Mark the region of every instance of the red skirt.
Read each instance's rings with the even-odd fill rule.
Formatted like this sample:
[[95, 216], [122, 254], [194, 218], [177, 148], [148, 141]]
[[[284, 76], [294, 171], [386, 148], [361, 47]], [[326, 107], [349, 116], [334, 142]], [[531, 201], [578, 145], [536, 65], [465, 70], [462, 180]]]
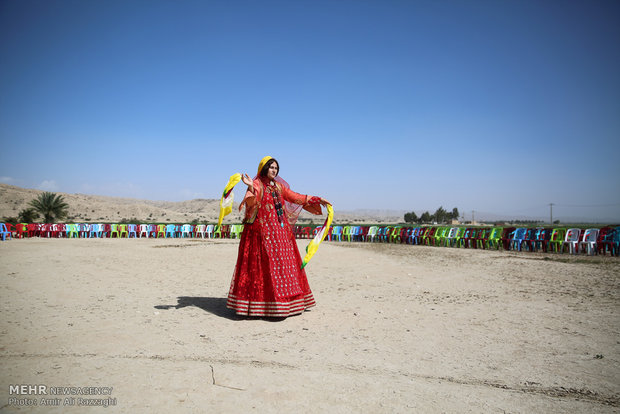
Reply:
[[315, 301], [307, 280], [305, 272], [301, 267], [301, 259], [294, 236], [287, 222], [283, 227], [277, 222], [257, 219], [254, 223], [245, 225], [240, 241], [237, 261], [227, 300], [227, 307], [233, 309], [238, 315], [280, 317], [285, 317], [298, 314], [315, 305]]

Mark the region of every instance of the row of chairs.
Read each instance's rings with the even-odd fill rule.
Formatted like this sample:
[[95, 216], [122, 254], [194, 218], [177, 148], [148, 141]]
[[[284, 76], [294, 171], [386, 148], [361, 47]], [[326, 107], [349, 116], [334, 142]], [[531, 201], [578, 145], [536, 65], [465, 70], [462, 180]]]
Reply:
[[0, 223], [0, 231], [2, 240], [12, 237], [22, 238], [27, 237], [62, 238], [239, 238], [243, 228], [242, 224], [215, 226], [217, 225], [167, 224], [103, 224], [75, 223], [71, 224], [63, 223], [54, 224], [44, 223], [19, 223], [14, 225], [7, 223]]
[[[333, 241], [400, 243], [419, 245], [484, 249], [498, 249], [520, 251], [535, 251], [577, 254], [581, 252], [589, 255], [609, 253], [616, 256], [620, 255], [620, 227], [609, 227], [584, 229], [576, 228], [551, 228], [539, 227], [535, 228], [497, 227], [447, 227], [437, 226], [417, 227], [395, 226], [331, 226], [326, 239]], [[2, 240], [13, 237], [82, 238], [239, 238], [243, 228], [243, 224], [234, 224], [221, 226], [200, 224], [93, 224], [83, 223], [65, 224], [19, 223], [15, 225], [0, 222], [0, 235]], [[294, 226], [294, 234], [296, 238], [311, 238], [319, 231], [320, 227], [300, 226]]]
[[474, 248], [481, 249], [498, 249], [519, 251], [566, 252], [572, 254], [587, 253], [588, 255], [609, 253], [618, 257], [620, 250], [620, 227], [609, 227], [585, 229], [575, 228], [548, 228], [542, 227], [532, 228], [500, 227], [450, 227], [436, 226], [418, 227], [392, 226], [333, 226], [329, 232], [327, 238], [334, 241], [385, 242], [433, 246]]

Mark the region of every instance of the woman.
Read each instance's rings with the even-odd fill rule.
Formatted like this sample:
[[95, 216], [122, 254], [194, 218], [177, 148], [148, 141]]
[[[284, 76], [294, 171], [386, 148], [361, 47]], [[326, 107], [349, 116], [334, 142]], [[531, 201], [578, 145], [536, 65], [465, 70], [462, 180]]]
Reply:
[[293, 192], [285, 181], [278, 176], [280, 164], [273, 158], [268, 156], [263, 158], [259, 164], [257, 176], [253, 180], [246, 174], [242, 174], [242, 180], [248, 187], [246, 194], [239, 208], [245, 207], [244, 229], [241, 236], [237, 261], [226, 305], [240, 315], [282, 317], [298, 314], [316, 304], [306, 278], [305, 272], [301, 267], [301, 259], [292, 229], [301, 208], [315, 214], [321, 214], [321, 205], [330, 204], [320, 197], [311, 197]]

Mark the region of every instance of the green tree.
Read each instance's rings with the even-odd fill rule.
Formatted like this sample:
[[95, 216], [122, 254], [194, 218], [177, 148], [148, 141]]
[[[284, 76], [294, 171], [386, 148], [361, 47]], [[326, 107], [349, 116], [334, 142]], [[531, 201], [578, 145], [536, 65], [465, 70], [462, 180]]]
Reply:
[[35, 221], [39, 216], [39, 212], [38, 214], [34, 209], [35, 208], [26, 208], [28, 209], [24, 209], [19, 212], [18, 217], [19, 222], [24, 223], [31, 223]]
[[405, 222], [408, 223], [413, 223], [419, 220], [415, 212], [411, 211], [413, 212], [407, 213], [405, 213], [404, 218]]
[[459, 217], [459, 212], [457, 207], [454, 207], [451, 214], [451, 218], [457, 220]]
[[426, 211], [421, 215], [420, 220], [420, 222], [424, 223], [428, 223], [433, 219], [428, 211]]
[[440, 206], [436, 211], [434, 214], [435, 221], [439, 223], [443, 223], [447, 221], [447, 213], [445, 209], [444, 210], [442, 206]]
[[42, 215], [45, 223], [53, 223], [57, 220], [61, 220], [67, 216], [69, 206], [64, 200], [63, 196], [48, 192], [43, 192], [35, 199], [30, 202], [30, 206], [38, 213]]

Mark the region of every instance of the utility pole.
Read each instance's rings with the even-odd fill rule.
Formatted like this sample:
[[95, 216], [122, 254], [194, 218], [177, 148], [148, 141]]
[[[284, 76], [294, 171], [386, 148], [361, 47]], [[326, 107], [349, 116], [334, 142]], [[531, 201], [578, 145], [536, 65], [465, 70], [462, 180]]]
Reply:
[[474, 214], [474, 210], [472, 210], [472, 225], [475, 224]]
[[552, 206], [555, 204], [553, 203], [548, 204], [550, 205], [550, 224], [553, 224], [553, 219]]

